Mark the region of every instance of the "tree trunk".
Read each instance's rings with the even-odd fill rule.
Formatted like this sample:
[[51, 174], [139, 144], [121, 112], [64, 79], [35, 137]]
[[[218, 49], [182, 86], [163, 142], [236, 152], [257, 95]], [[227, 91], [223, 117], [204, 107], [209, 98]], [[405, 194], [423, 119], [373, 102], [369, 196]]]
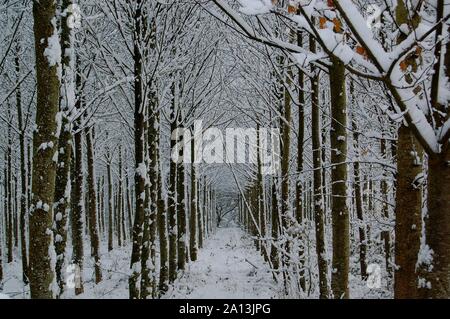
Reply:
[[[362, 182], [360, 174], [360, 164], [358, 160], [356, 160], [353, 165], [354, 173], [354, 193], [355, 199], [356, 213], [359, 224], [358, 228], [359, 236], [359, 259], [361, 276], [362, 280], [367, 280], [367, 252], [366, 233], [364, 225], [363, 205], [362, 200]], [[359, 134], [355, 116], [354, 116], [352, 123], [354, 146], [355, 149], [359, 149]], [[351, 89], [352, 93], [352, 102], [355, 102], [353, 91], [353, 85]]]
[[[429, 289], [423, 289], [423, 294], [429, 298], [450, 298], [450, 292], [450, 204], [450, 141], [447, 135], [447, 139], [443, 139], [441, 147], [441, 153], [438, 155], [431, 155], [428, 162], [428, 215], [426, 221], [426, 242], [432, 254], [431, 267], [431, 271], [425, 274], [425, 282], [431, 286]], [[439, 91], [444, 89], [439, 86], [443, 77], [450, 78], [450, 43], [448, 40], [444, 48], [443, 44], [435, 46], [435, 57], [441, 57], [435, 65], [435, 69], [433, 80], [432, 105], [440, 112], [435, 112], [435, 119], [441, 128], [447, 123], [450, 118], [450, 110], [447, 103], [439, 103]], [[436, 43], [438, 43], [443, 36], [445, 26], [447, 26], [447, 38], [450, 31], [450, 27], [446, 24], [441, 22], [435, 34]], [[443, 0], [437, 0], [437, 6], [438, 10], [437, 19], [439, 22], [444, 17], [445, 7], [448, 3]], [[442, 50], [445, 50], [445, 55], [442, 54]]]
[[198, 214], [197, 219], [198, 219], [197, 223], [198, 227], [198, 247], [199, 249], [203, 248], [204, 230], [204, 224], [203, 222], [204, 218], [203, 219], [204, 211], [203, 206], [201, 203], [201, 198], [202, 190], [201, 179], [199, 179], [199, 183], [197, 191], [197, 200]]
[[447, 142], [443, 149], [443, 153], [438, 156], [433, 156], [429, 158], [428, 165], [428, 215], [426, 219], [426, 241], [431, 255], [431, 259], [428, 264], [422, 265], [426, 268], [424, 273], [425, 281], [421, 279], [421, 292], [425, 298], [434, 298], [447, 299], [450, 295], [450, 281], [449, 277], [450, 269], [450, 192], [448, 191], [450, 188], [450, 144]]
[[[25, 140], [26, 128], [23, 123], [22, 106], [22, 95], [20, 83], [16, 91], [16, 101], [18, 124], [18, 130], [20, 131], [19, 138], [20, 162], [20, 175], [21, 179], [20, 200], [20, 210], [19, 214], [20, 222], [20, 234], [21, 250], [22, 272], [23, 283], [28, 284], [28, 267], [27, 244], [26, 218], [27, 212], [27, 185], [26, 168], [25, 145]], [[20, 82], [20, 50], [21, 50], [19, 42], [17, 42], [16, 51], [15, 62], [17, 81]]]
[[107, 177], [108, 199], [108, 251], [112, 251], [114, 246], [113, 233], [113, 187], [112, 182], [111, 161], [111, 155], [107, 149], [107, 160], [106, 158], [107, 166]]
[[[398, 130], [397, 153], [397, 168], [395, 222], [395, 262], [397, 266], [395, 270], [394, 293], [394, 298], [418, 298], [418, 287], [419, 286], [416, 269], [418, 265], [418, 256], [420, 248], [422, 229], [422, 195], [421, 188], [422, 160], [422, 149], [409, 128], [402, 123]], [[400, 0], [397, 4], [396, 11], [396, 18], [398, 25], [407, 24], [411, 23], [407, 8], [404, 1]], [[385, 201], [387, 198], [387, 185], [382, 185]], [[402, 41], [406, 38], [406, 34], [400, 33], [398, 38], [398, 42]], [[410, 74], [406, 74], [405, 77], [408, 83], [414, 82]], [[382, 149], [386, 154], [386, 142], [382, 141]], [[385, 241], [389, 240], [388, 234], [385, 234]], [[385, 208], [385, 216], [387, 213], [387, 208]], [[414, 28], [418, 25], [412, 24]], [[390, 267], [386, 266], [389, 272]]]
[[[177, 214], [176, 207], [177, 209], [176, 194], [176, 182], [177, 164], [172, 160], [170, 160], [170, 171], [169, 175], [168, 196], [168, 203], [169, 235], [169, 281], [172, 282], [176, 279], [177, 275]], [[171, 119], [171, 125], [170, 127], [172, 133], [177, 129], [177, 117], [175, 107], [175, 99], [174, 97], [172, 102]], [[171, 139], [170, 146], [170, 155], [173, 151], [177, 142], [177, 140]], [[175, 94], [174, 84], [172, 88], [172, 93]]]
[[[324, 216], [324, 207], [322, 191], [322, 179], [321, 168], [322, 170], [321, 153], [320, 114], [319, 93], [319, 71], [315, 67], [311, 67], [314, 75], [311, 79], [312, 93], [312, 138], [313, 160], [313, 167], [314, 171], [313, 175], [313, 192], [314, 214], [316, 233], [316, 250], [318, 262], [320, 298], [325, 299], [329, 298], [328, 281], [328, 269], [326, 257], [325, 240], [324, 235], [325, 231]], [[310, 35], [310, 49], [312, 53], [316, 52], [316, 44], [314, 38]]]
[[[7, 251], [8, 263], [12, 263], [14, 258], [13, 253], [14, 230], [13, 213], [13, 201], [12, 168], [12, 140], [11, 125], [9, 123], [7, 132], [8, 136], [7, 138], [8, 142], [6, 156], [7, 171], [6, 180], [6, 188], [7, 208], [6, 212], [7, 216], [7, 223], [6, 227], [7, 231]], [[8, 108], [8, 118], [11, 124], [12, 122], [12, 118], [9, 102], [7, 106]]]
[[89, 193], [89, 230], [91, 242], [91, 255], [94, 259], [95, 279], [95, 283], [97, 284], [102, 281], [101, 263], [100, 256], [99, 246], [100, 244], [99, 239], [97, 219], [97, 206], [96, 191], [95, 182], [94, 157], [94, 151], [92, 137], [93, 133], [91, 128], [86, 131], [86, 141], [88, 172], [87, 180]]
[[[290, 239], [286, 231], [290, 228], [290, 222], [289, 191], [290, 157], [291, 135], [292, 116], [291, 105], [292, 101], [291, 100], [290, 92], [285, 87], [284, 94], [284, 104], [280, 113], [282, 114], [283, 118], [280, 123], [281, 133], [281, 209], [281, 218], [282, 226], [281, 231], [285, 236], [285, 242], [283, 246], [282, 260], [285, 291], [286, 295], [288, 293], [287, 288], [289, 277], [288, 269], [290, 262], [289, 253], [290, 255]], [[290, 68], [288, 68], [285, 84], [288, 89], [291, 85], [291, 78], [293, 77]]]
[[[74, 74], [72, 56], [73, 45], [72, 40], [72, 32], [68, 24], [69, 13], [61, 17], [61, 31], [62, 71], [61, 95], [59, 102], [61, 117], [61, 130], [58, 145], [58, 163], [55, 188], [54, 237], [54, 242], [57, 261], [55, 270], [57, 281], [59, 288], [59, 297], [64, 291], [65, 279], [62, 273], [66, 257], [65, 254], [67, 238], [67, 224], [68, 214], [70, 207], [70, 191], [71, 185], [70, 176], [70, 172], [72, 152], [72, 134], [69, 114], [73, 108], [73, 96], [69, 96], [74, 93]], [[74, 1], [70, 0], [64, 0], [62, 4], [62, 11], [67, 11]]]
[[150, 276], [152, 288], [152, 297], [155, 298], [158, 296], [157, 290], [156, 255], [157, 226], [158, 212], [158, 202], [160, 194], [158, 193], [161, 191], [158, 184], [159, 166], [158, 162], [159, 158], [159, 125], [156, 110], [158, 106], [156, 93], [155, 91], [151, 91], [150, 99], [153, 107], [149, 125], [149, 156], [150, 160], [149, 165], [150, 195], [150, 221], [149, 219], [150, 227], [150, 260], [151, 262], [149, 266], [150, 270]]
[[350, 251], [349, 214], [347, 204], [347, 128], [347, 111], [346, 92], [345, 65], [335, 57], [331, 58], [332, 64], [329, 75], [331, 94], [331, 114], [332, 118], [330, 138], [331, 147], [332, 181], [332, 230], [333, 236], [332, 287], [334, 298], [340, 299], [349, 297], [348, 279]]
[[127, 168], [126, 178], [125, 183], [126, 181], [126, 199], [127, 209], [128, 217], [127, 215], [128, 223], [128, 230], [127, 228], [128, 235], [130, 239], [132, 238], [132, 234], [133, 216], [132, 209], [131, 190], [129, 184], [129, 179], [128, 170]]
[[145, 163], [144, 140], [144, 124], [143, 81], [143, 71], [142, 54], [140, 46], [142, 43], [142, 0], [137, 0], [134, 15], [134, 50], [133, 54], [134, 64], [134, 136], [135, 158], [135, 192], [136, 196], [135, 205], [135, 216], [133, 229], [132, 244], [131, 267], [132, 273], [129, 279], [129, 289], [130, 299], [139, 299], [140, 295], [139, 282], [139, 278], [141, 274], [141, 254], [143, 233], [145, 193], [145, 186], [147, 171]]
[[[389, 279], [388, 281], [389, 283], [392, 279], [391, 252], [391, 242], [390, 229], [384, 230], [381, 234], [382, 242], [383, 240], [385, 259], [385, 266], [387, 275]], [[380, 184], [382, 200], [383, 200], [382, 206], [382, 210], [383, 216], [386, 220], [389, 220], [389, 205], [388, 207], [389, 195], [386, 170], [385, 170]], [[381, 143], [381, 152], [386, 160], [387, 159], [387, 155], [386, 140], [382, 138]], [[418, 212], [420, 217], [421, 205], [419, 204], [418, 208], [420, 208]], [[422, 195], [419, 189], [419, 197]], [[398, 180], [404, 178], [399, 176]]]
[[191, 147], [191, 200], [190, 210], [189, 227], [190, 240], [189, 247], [189, 255], [191, 261], [197, 261], [198, 245], [197, 237], [198, 233], [197, 229], [198, 215], [198, 208], [197, 204], [198, 200], [197, 196], [198, 196], [197, 182], [195, 158], [196, 157], [195, 150], [195, 133], [193, 130], [192, 134]]
[[146, 139], [147, 159], [149, 183], [146, 187], [146, 213], [144, 225], [144, 233], [142, 253], [142, 262], [141, 299], [156, 298], [156, 253], [155, 249], [156, 239], [156, 220], [157, 216], [158, 186], [157, 176], [158, 172], [157, 155], [158, 149], [156, 144], [158, 140], [157, 133], [157, 124], [155, 111], [157, 107], [156, 94], [152, 85], [149, 94], [150, 105], [148, 125], [146, 123]]
[[162, 295], [168, 290], [169, 276], [168, 245], [167, 218], [167, 213], [164, 199], [162, 195], [162, 174], [160, 166], [160, 127], [159, 110], [156, 115], [155, 114], [158, 127], [156, 134], [155, 148], [156, 158], [155, 166], [158, 170], [157, 173], [157, 214], [158, 228], [160, 248], [160, 261], [159, 284], [159, 290]]
[[[304, 135], [305, 127], [305, 120], [304, 116], [305, 106], [305, 87], [304, 74], [299, 67], [298, 72], [298, 104], [299, 102], [298, 116], [297, 151], [297, 172], [298, 176], [296, 180], [296, 192], [295, 209], [296, 219], [300, 227], [303, 227], [303, 211], [304, 207], [303, 202], [302, 176], [303, 172]], [[305, 237], [300, 231], [299, 237], [300, 241], [299, 246], [299, 283], [302, 290], [306, 291], [306, 284], [304, 266], [305, 268], [305, 252], [304, 248], [305, 244]], [[297, 45], [302, 48], [303, 45], [303, 34], [299, 31], [297, 37]]]
[[30, 212], [30, 290], [32, 298], [53, 298], [52, 285], [54, 274], [52, 267], [52, 258], [50, 254], [52, 247], [52, 219], [56, 172], [56, 166], [53, 160], [57, 147], [57, 126], [56, 117], [58, 112], [59, 92], [60, 82], [58, 76], [58, 63], [47, 57], [45, 53], [51, 38], [58, 34], [54, 22], [56, 18], [56, 4], [54, 0], [42, 0], [33, 4], [34, 29], [37, 87], [36, 126], [33, 139], [33, 183], [32, 187], [33, 193], [32, 208]]
[[271, 217], [271, 226], [272, 236], [271, 243], [272, 241], [271, 250], [271, 256], [270, 258], [272, 265], [273, 270], [276, 271], [279, 269], [279, 255], [277, 245], [278, 245], [279, 229], [279, 208], [277, 190], [277, 182], [275, 177], [272, 182], [271, 194], [272, 198]]
[[185, 194], [185, 170], [184, 163], [182, 162], [177, 165], [177, 197], [177, 227], [178, 230], [177, 235], [177, 241], [178, 253], [177, 266], [178, 270], [185, 270], [186, 250], [186, 217]]
[[417, 298], [418, 278], [416, 271], [417, 260], [420, 247], [420, 243], [422, 224], [422, 218], [421, 214], [422, 204], [422, 195], [418, 178], [422, 171], [421, 154], [421, 149], [408, 127], [402, 125], [398, 131], [397, 174], [397, 185], [395, 214], [396, 218], [395, 225], [395, 262], [396, 266], [394, 288], [395, 298]]
[[261, 252], [265, 260], [268, 261], [269, 259], [269, 255], [267, 245], [266, 223], [267, 225], [266, 216], [265, 206], [264, 199], [264, 184], [262, 168], [262, 155], [265, 150], [265, 145], [262, 145], [260, 130], [260, 126], [258, 122], [257, 129], [257, 186], [257, 211], [259, 214], [260, 227], [261, 247]]

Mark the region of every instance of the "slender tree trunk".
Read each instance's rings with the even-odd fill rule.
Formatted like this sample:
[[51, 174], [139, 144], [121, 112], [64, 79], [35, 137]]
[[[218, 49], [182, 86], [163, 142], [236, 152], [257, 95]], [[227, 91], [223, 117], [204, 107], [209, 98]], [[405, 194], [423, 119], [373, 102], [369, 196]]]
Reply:
[[271, 247], [271, 257], [270, 257], [272, 265], [273, 270], [276, 271], [279, 269], [279, 262], [280, 264], [278, 249], [277, 244], [278, 246], [279, 230], [279, 208], [277, 190], [277, 183], [275, 177], [272, 183], [272, 187], [271, 194], [272, 198], [271, 217], [272, 244]]
[[89, 230], [91, 241], [91, 255], [94, 259], [95, 279], [95, 283], [97, 284], [102, 281], [101, 263], [99, 247], [100, 243], [98, 231], [97, 216], [97, 203], [95, 182], [94, 157], [94, 148], [92, 138], [93, 133], [91, 128], [86, 131], [86, 141], [88, 172], [87, 180], [89, 193]]
[[145, 120], [144, 115], [143, 90], [143, 58], [141, 48], [143, 34], [142, 15], [142, 0], [137, 0], [135, 4], [134, 21], [134, 50], [133, 54], [134, 64], [134, 126], [135, 160], [135, 192], [136, 196], [135, 205], [135, 215], [132, 240], [133, 239], [131, 261], [131, 267], [132, 273], [129, 279], [129, 287], [130, 299], [139, 299], [140, 295], [139, 285], [141, 273], [141, 253], [143, 237], [143, 228], [145, 213], [145, 187], [147, 171], [145, 163], [144, 140], [144, 124]]
[[[31, 206], [32, 196], [32, 146], [33, 148], [32, 143], [28, 143], [27, 156], [27, 184], [28, 188], [27, 201], [27, 205], [28, 211]], [[27, 215], [29, 218], [29, 215], [27, 210]]]
[[[176, 279], [177, 275], [177, 215], [176, 186], [176, 182], [177, 164], [171, 159], [170, 164], [169, 182], [168, 189], [168, 203], [169, 235], [169, 281], [172, 282]], [[175, 107], [175, 99], [174, 97], [172, 102], [171, 127], [171, 132], [175, 132], [177, 128], [177, 117]], [[177, 141], [171, 138], [170, 147], [170, 153], [172, 153], [176, 145]], [[171, 91], [175, 94], [174, 84]]]
[[[12, 165], [12, 141], [11, 124], [8, 124], [8, 138], [7, 136], [8, 141], [6, 157], [7, 170], [6, 181], [6, 187], [7, 209], [6, 214], [8, 215], [6, 228], [7, 230], [7, 251], [8, 263], [12, 263], [14, 258], [13, 253], [14, 230], [13, 213], [13, 204]], [[10, 106], [9, 104], [7, 105], [8, 109], [8, 118], [10, 119], [10, 123], [12, 123], [12, 120]]]
[[208, 213], [209, 215], [209, 209], [208, 205], [209, 205], [208, 191], [208, 187], [206, 179], [206, 175], [204, 178], [203, 193], [203, 224], [204, 236], [204, 240], [208, 239], [209, 233], [209, 218]]
[[[70, 207], [70, 190], [71, 186], [70, 173], [72, 150], [72, 140], [73, 140], [69, 116], [74, 106], [72, 94], [75, 94], [74, 83], [73, 51], [72, 32], [68, 23], [69, 13], [61, 17], [61, 31], [62, 71], [61, 93], [59, 103], [61, 115], [61, 130], [58, 145], [58, 163], [55, 188], [54, 237], [54, 243], [57, 261], [55, 270], [59, 289], [59, 297], [64, 291], [65, 279], [62, 273], [66, 257], [65, 254], [67, 238], [67, 229], [68, 215]], [[73, 0], [64, 0], [62, 4], [62, 11], [67, 11], [69, 7], [73, 4]]]
[[116, 211], [117, 213], [116, 217], [117, 221], [118, 245], [118, 246], [122, 246], [124, 244], [125, 236], [125, 230], [122, 224], [123, 222], [123, 217], [124, 213], [123, 208], [123, 170], [122, 149], [120, 145], [119, 147], [119, 175], [117, 187], [117, 207]]
[[[356, 213], [359, 224], [358, 228], [359, 234], [359, 259], [361, 275], [362, 280], [367, 280], [367, 252], [366, 233], [364, 225], [363, 205], [362, 200], [362, 182], [360, 174], [360, 164], [357, 159], [353, 165], [354, 173], [354, 193], [355, 199]], [[353, 135], [354, 143], [355, 143], [354, 147], [359, 150], [359, 134], [358, 129], [355, 117], [352, 122]], [[353, 103], [356, 100], [352, 99]]]
[[101, 176], [99, 183], [98, 189], [99, 207], [99, 215], [100, 213], [99, 222], [101, 230], [101, 236], [103, 237], [105, 233], [105, 208], [104, 201], [105, 193], [104, 195], [105, 181], [104, 176]]
[[52, 258], [49, 253], [52, 245], [52, 219], [56, 172], [56, 166], [53, 160], [57, 147], [57, 124], [56, 117], [58, 112], [59, 92], [60, 82], [58, 76], [58, 63], [46, 56], [45, 51], [49, 46], [50, 38], [57, 35], [56, 26], [54, 22], [56, 18], [56, 3], [52, 0], [33, 1], [34, 30], [36, 65], [37, 87], [36, 125], [33, 141], [33, 183], [32, 188], [33, 192], [32, 207], [30, 215], [30, 289], [32, 298], [54, 298], [51, 285], [55, 276], [52, 267]]
[[332, 118], [330, 138], [331, 148], [331, 162], [333, 166], [332, 173], [332, 226], [333, 234], [332, 287], [334, 298], [349, 298], [349, 291], [348, 282], [350, 249], [349, 214], [347, 204], [347, 114], [345, 67], [343, 63], [333, 56], [331, 59], [332, 63], [329, 74], [331, 93], [331, 112]]
[[264, 185], [262, 167], [262, 154], [265, 150], [265, 146], [262, 143], [261, 139], [260, 126], [258, 122], [257, 129], [257, 211], [259, 215], [260, 227], [261, 247], [261, 252], [265, 260], [269, 260], [269, 255], [267, 247], [267, 241], [266, 226], [267, 222], [266, 219], [266, 215], [264, 199]]
[[155, 112], [157, 106], [156, 93], [152, 84], [149, 94], [150, 108], [148, 117], [147, 134], [146, 136], [148, 157], [147, 155], [149, 181], [148, 190], [148, 205], [146, 208], [146, 216], [144, 224], [144, 240], [142, 252], [142, 266], [141, 299], [155, 298], [157, 296], [156, 289], [156, 231], [158, 196], [158, 156], [157, 152], [159, 152], [157, 144], [158, 140], [157, 133], [157, 120]]
[[123, 234], [121, 221], [122, 219], [122, 182], [120, 178], [120, 176], [117, 185], [117, 190], [115, 208], [115, 222], [118, 241], [118, 247], [120, 247], [123, 245], [122, 234]]
[[132, 236], [132, 232], [133, 218], [132, 208], [131, 191], [129, 183], [129, 179], [128, 170], [127, 168], [126, 181], [125, 179], [126, 185], [126, 195], [127, 209], [128, 217], [127, 215], [128, 221], [128, 231], [129, 237], [131, 240]]
[[[314, 214], [316, 233], [316, 251], [318, 260], [319, 280], [320, 298], [325, 299], [329, 298], [328, 281], [328, 269], [326, 257], [325, 240], [324, 235], [325, 231], [324, 216], [324, 199], [322, 193], [322, 179], [321, 168], [322, 170], [321, 153], [320, 114], [319, 91], [319, 70], [312, 66], [313, 77], [311, 79], [312, 85], [312, 138], [313, 160], [313, 167], [314, 171], [313, 175], [313, 192]], [[310, 35], [310, 49], [312, 53], [316, 52], [316, 44], [314, 38]]]
[[108, 150], [107, 153], [107, 177], [108, 199], [108, 251], [112, 251], [113, 249], [114, 244], [113, 235], [113, 223], [114, 225], [113, 218], [113, 187], [112, 182], [111, 161], [111, 156]]
[[158, 202], [160, 194], [159, 193], [160, 191], [158, 183], [159, 167], [158, 161], [159, 157], [159, 135], [158, 137], [159, 125], [156, 110], [158, 106], [157, 101], [156, 92], [152, 90], [150, 98], [153, 102], [153, 108], [150, 121], [149, 128], [150, 156], [150, 163], [149, 178], [151, 183], [150, 190], [150, 258], [151, 263], [149, 264], [152, 289], [152, 297], [155, 298], [158, 296], [157, 287], [157, 281], [156, 264], [157, 256], [156, 245], [158, 226], [157, 228], [158, 214]]
[[[27, 185], [26, 168], [25, 145], [25, 140], [26, 128], [23, 123], [22, 106], [22, 95], [20, 83], [16, 90], [16, 102], [18, 122], [18, 130], [20, 131], [19, 138], [20, 162], [20, 175], [21, 179], [20, 200], [20, 210], [19, 214], [20, 222], [20, 234], [21, 250], [22, 272], [23, 283], [28, 284], [28, 267], [27, 244], [26, 219], [27, 211]], [[20, 80], [20, 52], [21, 50], [19, 42], [17, 42], [16, 50], [15, 63], [16, 73], [18, 84]]]
[[[150, 240], [150, 207], [151, 203], [150, 194], [150, 179], [149, 179], [145, 186], [145, 201], [144, 205], [145, 209], [145, 214], [143, 228], [143, 234], [141, 256], [141, 267], [142, 271], [140, 288], [140, 299], [148, 299], [152, 294], [152, 287], [150, 275], [151, 271], [150, 248], [151, 245]], [[150, 177], [150, 158], [149, 152], [150, 150], [148, 138], [148, 123], [146, 120], [144, 127], [144, 136], [145, 154], [146, 166], [148, 170], [146, 173]], [[145, 115], [148, 117], [148, 114]]]
[[203, 224], [204, 219], [203, 214], [204, 216], [204, 210], [201, 201], [202, 190], [201, 179], [199, 179], [199, 183], [197, 192], [197, 196], [198, 200], [197, 199], [198, 215], [198, 222], [197, 220], [198, 228], [198, 245], [199, 249], [203, 248], [204, 240], [204, 222]]
[[160, 293], [163, 294], [168, 290], [169, 276], [168, 243], [167, 220], [167, 213], [164, 200], [162, 196], [162, 173], [160, 167], [160, 156], [159, 151], [160, 139], [159, 118], [159, 114], [158, 112], [157, 123], [158, 121], [157, 139], [156, 144], [157, 148], [156, 155], [157, 156], [155, 166], [158, 166], [157, 185], [158, 196], [157, 201], [158, 227], [160, 248], [160, 256], [159, 289]]
[[[303, 202], [303, 196], [302, 181], [301, 177], [303, 172], [303, 164], [304, 142], [305, 120], [304, 116], [305, 106], [305, 85], [304, 74], [299, 67], [298, 72], [298, 103], [299, 101], [298, 117], [297, 149], [297, 171], [298, 177], [296, 181], [296, 194], [295, 209], [296, 219], [301, 228], [303, 225], [303, 211], [304, 207]], [[305, 236], [300, 232], [299, 262], [299, 283], [302, 290], [306, 291], [306, 284], [304, 266], [305, 268], [305, 249], [304, 251], [305, 243]], [[303, 34], [298, 31], [297, 38], [297, 44], [299, 47], [303, 47]]]
[[[73, 252], [72, 255], [72, 263], [75, 265], [77, 273], [77, 284], [75, 288], [75, 294], [77, 295], [84, 292], [83, 281], [82, 277], [83, 271], [84, 254], [83, 231], [83, 209], [84, 205], [83, 200], [83, 162], [82, 139], [82, 132], [80, 129], [80, 120], [78, 119], [74, 124], [74, 151], [74, 165], [72, 169], [73, 178], [72, 193], [72, 203], [71, 226]], [[82, 92], [78, 92], [76, 106], [77, 110], [82, 108]], [[76, 80], [78, 89], [82, 87], [81, 79], [81, 75], [77, 73]]]
[[177, 222], [178, 220], [177, 227], [178, 230], [177, 235], [177, 241], [178, 253], [177, 266], [178, 270], [184, 270], [186, 261], [186, 217], [185, 194], [185, 170], [184, 163], [182, 162], [177, 164], [177, 182], [176, 180], [177, 188]]
[[120, 219], [122, 234], [122, 244], [123, 246], [126, 245], [128, 231], [127, 230], [125, 222], [126, 219], [125, 214], [125, 200], [124, 196], [126, 195], [123, 188], [124, 187], [123, 182], [123, 174], [121, 179], [120, 186], [120, 204], [121, 208], [120, 209], [121, 215]]
[[196, 166], [195, 162], [196, 158], [195, 149], [195, 133], [196, 132], [192, 131], [191, 150], [191, 203], [190, 207], [189, 230], [190, 237], [189, 250], [190, 261], [196, 261], [198, 252], [198, 243], [197, 239], [198, 231], [197, 225], [198, 221], [198, 205], [197, 207], [198, 199], [197, 179], [196, 172]]
[[[391, 242], [390, 229], [381, 232], [381, 237], [384, 245], [385, 263], [386, 272], [391, 282], [393, 275], [392, 277], [391, 254]], [[383, 200], [382, 206], [382, 210], [383, 216], [386, 220], [389, 220], [389, 208], [388, 203], [389, 199], [389, 195], [387, 179], [387, 173], [385, 170], [383, 173], [383, 178], [380, 184], [382, 200]], [[381, 152], [384, 158], [387, 159], [386, 139], [381, 139]], [[421, 219], [421, 199], [419, 205], [419, 219]], [[421, 192], [419, 189], [419, 197], [421, 197]], [[403, 179], [400, 176], [399, 179]], [[421, 166], [421, 163], [418, 164]]]
[[[8, 237], [9, 231], [8, 227], [9, 223], [8, 208], [8, 193], [7, 164], [7, 153], [5, 153], [4, 163], [3, 178], [3, 191], [4, 195], [3, 202], [4, 224], [4, 229], [3, 235], [5, 239], [5, 243], [7, 247], [8, 241]], [[8, 260], [8, 253], [6, 250], [6, 257]], [[5, 248], [8, 249], [8, 247]]]

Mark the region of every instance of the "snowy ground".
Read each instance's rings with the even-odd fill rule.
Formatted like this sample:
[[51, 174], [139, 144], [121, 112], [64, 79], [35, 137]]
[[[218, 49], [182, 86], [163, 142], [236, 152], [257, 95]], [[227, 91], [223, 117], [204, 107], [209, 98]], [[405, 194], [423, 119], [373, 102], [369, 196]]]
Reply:
[[208, 240], [206, 246], [199, 252], [198, 261], [188, 265], [186, 271], [179, 279], [168, 293], [165, 298], [185, 299], [214, 299], [218, 298], [227, 299], [267, 299], [274, 298], [278, 295], [276, 286], [266, 264], [261, 256], [255, 249], [253, 244], [247, 235], [239, 228], [220, 228], [213, 237]]
[[[186, 270], [180, 274], [178, 279], [163, 298], [168, 299], [259, 299], [286, 298], [283, 294], [279, 284], [274, 281], [269, 270], [269, 265], [265, 263], [260, 253], [256, 250], [251, 238], [238, 227], [226, 227], [218, 229], [216, 233], [205, 241], [205, 247], [199, 251], [198, 260], [186, 265]], [[101, 257], [103, 281], [97, 285], [95, 284], [93, 262], [92, 258], [85, 258], [83, 277], [85, 293], [76, 297], [73, 290], [68, 290], [62, 298], [97, 299], [128, 299], [128, 291], [129, 263], [131, 251], [131, 246], [116, 247], [109, 253], [106, 246], [101, 245]], [[3, 287], [0, 287], [0, 299], [7, 297], [17, 299], [29, 298], [29, 287], [23, 285], [21, 278], [21, 267], [19, 262], [4, 265], [4, 275]], [[386, 283], [383, 279], [381, 288], [371, 289], [358, 276], [358, 260], [352, 260], [353, 269], [350, 274], [350, 284], [351, 298], [392, 298], [391, 290], [386, 290]], [[316, 288], [310, 296], [292, 296], [289, 298], [318, 298]], [[85, 244], [85, 257], [90, 255], [89, 247]]]
[[[168, 299], [221, 298], [243, 298], [250, 299], [275, 298], [277, 294], [277, 289], [268, 268], [260, 254], [256, 251], [250, 238], [240, 228], [219, 228], [216, 234], [206, 240], [204, 248], [199, 251], [198, 261], [188, 264], [186, 270], [175, 283], [164, 298]], [[129, 263], [131, 246], [118, 247], [110, 252], [102, 245], [101, 254], [103, 281], [96, 286], [94, 282], [94, 273], [93, 262], [90, 258], [86, 258], [83, 274], [85, 294], [75, 297], [82, 299], [128, 299], [128, 289]], [[29, 298], [29, 287], [23, 285], [21, 279], [21, 267], [19, 263], [15, 262], [10, 264], [5, 264], [5, 278], [0, 293], [5, 297], [18, 299]], [[74, 291], [68, 290], [62, 298], [75, 298]], [[89, 248], [85, 246], [85, 256], [90, 256]]]

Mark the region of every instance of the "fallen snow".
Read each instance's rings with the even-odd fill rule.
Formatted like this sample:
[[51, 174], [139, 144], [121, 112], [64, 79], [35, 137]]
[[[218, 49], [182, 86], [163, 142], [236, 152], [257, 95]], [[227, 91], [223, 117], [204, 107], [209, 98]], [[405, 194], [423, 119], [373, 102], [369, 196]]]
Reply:
[[177, 281], [164, 298], [169, 299], [249, 299], [271, 299], [279, 296], [277, 285], [274, 281], [267, 265], [260, 254], [254, 249], [254, 244], [248, 236], [239, 228], [220, 228], [215, 235], [208, 240], [205, 247], [199, 251], [198, 259], [195, 263], [188, 264], [185, 272]]

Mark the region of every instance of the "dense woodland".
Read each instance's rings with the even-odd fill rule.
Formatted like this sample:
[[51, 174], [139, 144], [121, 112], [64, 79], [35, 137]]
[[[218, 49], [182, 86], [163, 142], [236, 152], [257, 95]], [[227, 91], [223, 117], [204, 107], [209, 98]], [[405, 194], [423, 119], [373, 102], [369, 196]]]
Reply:
[[[450, 298], [450, 0], [441, 0], [113, 0], [0, 0], [0, 295], [10, 298], [103, 298], [112, 297], [138, 299], [174, 297], [178, 281], [184, 279], [198, 262], [216, 262], [201, 251], [210, 241], [218, 244], [228, 228], [238, 240], [249, 240], [253, 254], [262, 260], [254, 269], [270, 275], [263, 280], [273, 288], [272, 298]], [[194, 134], [197, 121], [202, 121], [203, 129], [255, 128], [258, 133], [245, 145], [256, 150], [249, 161], [236, 164], [224, 163], [222, 153]], [[261, 128], [277, 129], [276, 169], [267, 173], [264, 165], [265, 137], [259, 133]], [[193, 147], [200, 143], [213, 160], [199, 161], [195, 151], [190, 151], [190, 160], [174, 160], [174, 154], [189, 153], [180, 143]], [[193, 133], [189, 142], [183, 132]]]

